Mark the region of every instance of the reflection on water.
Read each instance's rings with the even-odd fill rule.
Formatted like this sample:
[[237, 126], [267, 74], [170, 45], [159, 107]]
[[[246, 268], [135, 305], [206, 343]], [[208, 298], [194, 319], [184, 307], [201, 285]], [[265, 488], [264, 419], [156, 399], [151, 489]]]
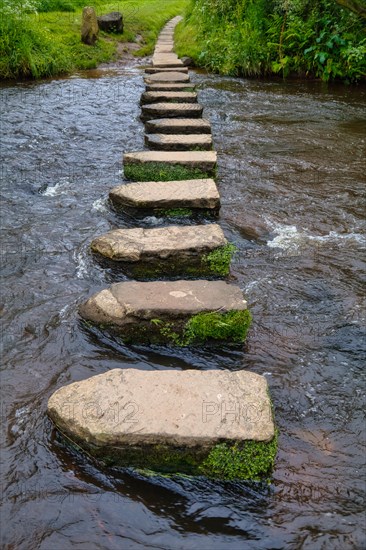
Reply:
[[[364, 460], [363, 380], [365, 303], [363, 295], [365, 238], [363, 215], [365, 124], [365, 90], [340, 87], [327, 88], [317, 83], [255, 82], [194, 74], [207, 115], [211, 119], [220, 166], [219, 183], [223, 204], [220, 221], [226, 234], [238, 247], [231, 278], [244, 290], [255, 319], [245, 351], [173, 350], [169, 348], [124, 346], [112, 338], [85, 330], [78, 324], [77, 305], [110, 282], [109, 275], [89, 255], [90, 240], [108, 229], [140, 222], [149, 227], [162, 223], [158, 218], [146, 218], [141, 222], [121, 217], [108, 208], [107, 191], [122, 181], [122, 151], [143, 149], [143, 127], [139, 120], [138, 98], [144, 89], [140, 70], [127, 67], [122, 70], [37, 83], [8, 86], [1, 89], [3, 107], [2, 248], [3, 285], [0, 304], [3, 324], [2, 413], [2, 543], [4, 548], [113, 548], [293, 549], [361, 549], [364, 543], [362, 464]], [[135, 471], [105, 471], [76, 451], [65, 447], [55, 435], [45, 413], [48, 396], [61, 385], [118, 367], [133, 367], [143, 369], [249, 369], [268, 377], [281, 435], [276, 469], [272, 485], [212, 482], [201, 478], [148, 476]]]

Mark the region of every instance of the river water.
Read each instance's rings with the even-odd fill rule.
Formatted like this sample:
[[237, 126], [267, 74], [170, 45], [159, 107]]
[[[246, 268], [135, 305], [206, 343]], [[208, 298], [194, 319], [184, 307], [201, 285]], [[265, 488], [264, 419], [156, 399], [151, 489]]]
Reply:
[[[119, 217], [107, 205], [107, 190], [123, 181], [122, 152], [144, 149], [138, 102], [144, 86], [141, 69], [134, 65], [80, 74], [72, 78], [5, 86], [0, 89], [2, 104], [2, 268], [3, 276], [1, 306], [3, 333], [2, 394], [2, 481], [1, 542], [4, 549], [207, 549], [322, 549], [365, 549], [364, 482], [364, 348], [363, 329], [365, 314], [363, 284], [365, 241], [362, 206], [365, 181], [366, 89], [301, 82], [261, 82], [192, 73], [208, 118], [212, 121], [215, 146], [219, 154], [219, 184], [223, 204], [220, 221], [227, 237], [238, 246], [230, 278], [244, 290], [255, 320], [245, 350], [187, 350], [126, 346], [108, 337], [81, 329], [76, 306], [112, 281], [112, 274], [98, 266], [88, 252], [91, 239], [113, 227], [137, 224], [136, 220]], [[201, 478], [150, 476], [132, 470], [104, 471], [86, 456], [66, 448], [56, 436], [46, 415], [47, 399], [58, 387], [117, 367], [145, 369], [249, 369], [267, 377], [280, 431], [279, 450], [272, 484], [222, 483]], [[146, 227], [165, 222], [152, 217], [142, 220]]]

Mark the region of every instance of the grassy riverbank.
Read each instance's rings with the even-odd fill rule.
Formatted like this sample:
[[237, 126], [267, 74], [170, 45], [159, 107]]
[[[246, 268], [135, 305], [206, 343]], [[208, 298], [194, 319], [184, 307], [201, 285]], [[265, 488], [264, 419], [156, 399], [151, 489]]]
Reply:
[[160, 0], [119, 0], [117, 4], [107, 0], [97, 0], [89, 3], [94, 6], [98, 15], [118, 10], [123, 13], [125, 26], [124, 34], [118, 35], [108, 35], [102, 32], [95, 46], [87, 46], [81, 43], [80, 34], [82, 6], [88, 4], [83, 0], [0, 0], [0, 79], [38, 78], [72, 72], [78, 69], [95, 68], [99, 63], [111, 60], [115, 56], [118, 42], [134, 42], [138, 36], [141, 47], [136, 51], [136, 55], [147, 55], [152, 53], [155, 41], [162, 26], [175, 15], [182, 13], [187, 6], [189, 0], [170, 0], [169, 2]]
[[277, 74], [286, 77], [290, 75], [320, 78], [325, 81], [339, 79], [350, 82], [366, 78], [366, 19], [361, 15], [340, 6], [337, 0], [191, 0], [186, 13], [185, 21], [179, 25], [176, 32], [177, 52], [180, 56], [185, 55], [191, 56], [197, 65], [218, 73], [235, 76], [260, 76]]

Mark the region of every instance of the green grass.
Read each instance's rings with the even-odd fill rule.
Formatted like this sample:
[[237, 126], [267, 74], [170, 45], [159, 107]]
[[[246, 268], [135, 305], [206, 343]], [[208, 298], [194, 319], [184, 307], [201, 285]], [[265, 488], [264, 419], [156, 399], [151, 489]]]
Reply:
[[207, 264], [211, 272], [219, 276], [223, 276], [224, 277], [229, 275], [231, 261], [234, 254], [237, 249], [235, 245], [228, 243], [227, 245], [220, 247], [206, 255], [203, 259], [203, 263]]
[[[111, 60], [115, 57], [118, 42], [134, 42], [137, 36], [141, 37], [141, 47], [135, 55], [147, 55], [151, 53], [160, 30], [167, 21], [176, 15], [182, 13], [189, 0], [171, 0], [167, 2], [159, 0], [119, 0], [117, 7], [115, 2], [99, 0], [93, 2], [98, 15], [119, 9], [124, 15], [124, 33], [120, 35], [108, 35], [102, 32], [95, 46], [88, 46], [81, 43], [80, 36], [82, 5], [88, 5], [80, 0], [28, 0], [28, 4], [39, 11], [33, 14], [31, 10], [23, 9], [26, 3], [21, 0], [0, 0], [0, 79], [42, 78], [58, 74], [71, 73], [79, 69], [88, 69], [97, 67], [99, 63]], [[51, 11], [56, 7], [62, 11]], [[40, 4], [44, 11], [39, 10]]]
[[194, 169], [179, 165], [171, 165], [164, 163], [158, 163], [150, 162], [145, 164], [130, 164], [124, 165], [124, 175], [128, 180], [139, 181], [173, 181], [193, 179], [203, 179], [211, 177], [211, 174], [198, 169]]

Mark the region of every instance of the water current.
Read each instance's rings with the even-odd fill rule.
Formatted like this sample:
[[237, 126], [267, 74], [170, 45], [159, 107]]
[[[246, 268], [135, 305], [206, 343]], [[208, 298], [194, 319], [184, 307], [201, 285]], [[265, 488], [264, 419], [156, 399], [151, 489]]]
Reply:
[[[192, 72], [192, 77], [211, 124], [219, 161], [218, 183], [222, 199], [220, 222], [228, 239], [239, 248], [232, 265], [231, 281], [243, 288], [254, 319], [245, 350], [175, 349], [160, 347], [125, 346], [110, 337], [83, 329], [78, 320], [77, 305], [114, 281], [111, 273], [96, 264], [89, 252], [91, 239], [112, 228], [142, 224], [136, 220], [114, 213], [108, 205], [108, 190], [123, 181], [122, 152], [144, 149], [144, 128], [139, 119], [139, 98], [144, 89], [142, 70], [133, 64], [41, 82], [1, 86], [2, 112], [1, 256], [2, 266], [1, 308], [3, 337], [2, 366], [1, 540], [3, 549], [187, 549], [220, 550], [273, 549], [342, 550], [365, 548], [364, 482], [365, 434], [364, 406], [365, 316], [364, 279], [365, 241], [364, 215], [366, 119], [366, 88], [323, 85], [317, 82], [273, 82], [226, 78]], [[280, 433], [279, 451], [271, 485], [212, 481], [203, 478], [151, 476], [130, 469], [109, 471], [61, 443], [46, 415], [47, 398], [60, 386], [116, 368], [146, 369], [248, 369], [267, 377]], [[142, 221], [147, 228], [168, 222], [150, 216]]]

